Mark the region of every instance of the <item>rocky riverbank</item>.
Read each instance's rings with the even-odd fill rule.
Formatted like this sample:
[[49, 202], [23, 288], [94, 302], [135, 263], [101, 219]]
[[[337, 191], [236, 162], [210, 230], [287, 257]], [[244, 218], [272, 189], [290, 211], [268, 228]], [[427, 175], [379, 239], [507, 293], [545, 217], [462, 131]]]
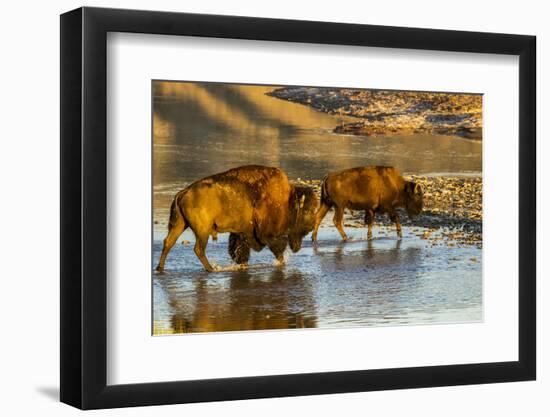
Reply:
[[[438, 177], [410, 176], [406, 178], [422, 185], [424, 192], [424, 209], [422, 214], [410, 220], [404, 211], [400, 216], [402, 225], [410, 227], [412, 232], [422, 239], [426, 239], [433, 245], [444, 245], [451, 246], [474, 245], [478, 247], [482, 246], [482, 177]], [[347, 211], [344, 220], [345, 227], [357, 228], [364, 227], [364, 213], [360, 211]], [[384, 233], [390, 234], [395, 233], [394, 228], [386, 215], [377, 215], [375, 219], [376, 227], [381, 227]], [[297, 179], [297, 183], [312, 186], [320, 197], [320, 180], [311, 180]], [[324, 224], [332, 226], [332, 216], [331, 211], [325, 218]]]
[[[467, 245], [482, 246], [482, 177], [409, 176], [405, 176], [406, 179], [415, 181], [421, 185], [424, 191], [424, 209], [422, 214], [410, 220], [405, 211], [399, 209], [401, 223], [412, 233], [421, 239], [425, 239], [432, 245], [460, 246]], [[165, 190], [157, 190], [155, 199], [156, 203], [154, 219], [154, 227], [160, 234], [165, 234], [169, 217], [169, 208], [174, 194], [186, 185], [178, 184], [175, 188], [171, 186]], [[366, 237], [366, 229], [364, 225], [364, 212], [346, 210], [343, 225], [347, 228], [365, 228], [364, 234]], [[375, 230], [389, 236], [395, 236], [395, 227], [389, 220], [387, 215], [375, 215]], [[312, 187], [320, 198], [321, 179], [298, 179], [292, 182]], [[334, 227], [332, 223], [333, 211], [331, 210], [324, 219], [321, 227]]]
[[473, 139], [482, 140], [482, 95], [472, 94], [371, 90], [302, 87], [283, 87], [266, 94], [274, 97], [310, 106], [318, 111], [357, 118], [358, 122], [347, 122], [334, 127], [334, 132], [358, 135], [378, 135], [432, 133], [430, 134], [453, 135]]

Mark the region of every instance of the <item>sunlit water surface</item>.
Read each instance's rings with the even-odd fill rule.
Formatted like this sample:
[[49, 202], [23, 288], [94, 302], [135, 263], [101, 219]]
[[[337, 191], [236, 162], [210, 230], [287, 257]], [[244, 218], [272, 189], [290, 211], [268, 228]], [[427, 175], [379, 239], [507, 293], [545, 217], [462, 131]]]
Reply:
[[[237, 269], [227, 254], [227, 235], [220, 235], [219, 242], [209, 242], [206, 255], [223, 270], [207, 274], [193, 252], [194, 236], [188, 229], [181, 238], [190, 242], [187, 246], [177, 243], [169, 256], [164, 275], [153, 275], [153, 330], [154, 334], [262, 329], [277, 329], [466, 322], [482, 320], [482, 293], [481, 250], [473, 246], [460, 247], [432, 246], [405, 227], [402, 242], [397, 240], [394, 233], [375, 227], [375, 240], [367, 243], [365, 229], [346, 229], [354, 241], [343, 244], [332, 225], [330, 212], [320, 231], [318, 248], [313, 247], [308, 236], [301, 251], [288, 256], [286, 265], [276, 265], [272, 254], [267, 250], [253, 254], [248, 269]], [[403, 173], [430, 175], [445, 173], [456, 175], [479, 175], [481, 171], [481, 143], [455, 137], [424, 135], [369, 138], [331, 133], [335, 125], [351, 119], [321, 113], [301, 105], [284, 101], [264, 95], [273, 88], [214, 84], [162, 83], [155, 88], [153, 124], [154, 143], [153, 168], [154, 239], [152, 263], [158, 262], [172, 198], [175, 193], [194, 180], [243, 164], [264, 164], [283, 168], [291, 179], [321, 179], [327, 172], [362, 165], [382, 164], [397, 166]]]
[[[223, 234], [218, 242], [209, 242], [208, 257], [222, 271], [211, 273], [204, 272], [190, 245], [177, 245], [171, 254], [166, 273], [154, 276], [154, 330], [155, 334], [170, 333], [245, 330], [414, 324], [479, 321], [482, 317], [481, 301], [482, 289], [480, 266], [481, 250], [473, 246], [459, 248], [435, 247], [407, 232], [401, 241], [392, 233], [376, 233], [372, 241], [363, 240], [364, 231], [356, 229], [348, 233], [356, 239], [344, 244], [333, 230], [326, 228], [320, 232], [320, 243], [315, 248], [308, 239], [299, 253], [288, 255], [286, 265], [277, 265], [272, 254], [267, 250], [253, 254], [249, 267], [241, 269], [232, 264], [227, 252], [227, 238]], [[162, 245], [157, 239], [154, 245], [154, 258], [158, 259]]]

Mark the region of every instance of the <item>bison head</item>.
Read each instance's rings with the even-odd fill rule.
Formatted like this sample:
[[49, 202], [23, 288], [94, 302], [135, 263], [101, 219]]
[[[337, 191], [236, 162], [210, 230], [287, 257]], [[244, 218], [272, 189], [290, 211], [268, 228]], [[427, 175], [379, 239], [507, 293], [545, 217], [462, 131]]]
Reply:
[[418, 184], [411, 181], [407, 181], [405, 185], [404, 195], [404, 199], [405, 207], [410, 218], [421, 213], [423, 208], [423, 192], [422, 187]]
[[319, 202], [317, 197], [312, 188], [304, 186], [294, 186], [290, 201], [290, 224], [288, 237], [290, 249], [294, 252], [301, 250], [302, 240], [307, 234], [313, 230], [315, 222], [315, 217]]

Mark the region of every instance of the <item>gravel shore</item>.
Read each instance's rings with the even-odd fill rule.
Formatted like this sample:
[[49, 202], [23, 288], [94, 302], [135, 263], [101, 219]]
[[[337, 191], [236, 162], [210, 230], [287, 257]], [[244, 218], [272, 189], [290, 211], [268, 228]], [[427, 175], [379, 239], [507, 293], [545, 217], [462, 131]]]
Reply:
[[478, 94], [444, 93], [400, 91], [299, 87], [285, 87], [276, 89], [267, 94], [274, 97], [310, 106], [316, 110], [328, 113], [355, 117], [359, 121], [340, 124], [333, 129], [335, 133], [362, 135], [372, 135], [411, 134], [426, 133], [457, 136], [480, 140], [482, 136], [482, 96]]
[[[405, 211], [399, 208], [401, 224], [421, 239], [425, 239], [433, 245], [461, 246], [466, 245], [474, 245], [481, 248], [482, 242], [482, 177], [414, 176], [405, 176], [406, 179], [415, 181], [422, 185], [424, 192], [424, 208], [422, 214], [410, 220]], [[170, 203], [175, 191], [170, 189], [166, 193], [166, 201], [155, 208], [155, 230], [164, 235], [167, 225]], [[364, 211], [345, 210], [344, 225], [347, 228], [364, 228]], [[375, 230], [381, 230], [389, 236], [395, 235], [395, 227], [389, 220], [387, 215], [376, 215], [375, 220]], [[304, 179], [298, 178], [294, 183], [313, 187], [320, 198], [321, 179]], [[332, 223], [333, 210], [330, 210], [320, 227], [334, 227]]]
[[[422, 185], [424, 192], [424, 209], [422, 214], [410, 220], [404, 211], [400, 211], [400, 217], [402, 225], [410, 227], [417, 236], [423, 239], [427, 239], [433, 245], [445, 245], [449, 246], [474, 245], [481, 248], [482, 242], [482, 177], [443, 177], [405, 176], [407, 180], [412, 180]], [[364, 212], [346, 210], [344, 221], [345, 227], [358, 228], [364, 227]], [[391, 231], [393, 227], [386, 215], [376, 215], [375, 224]], [[295, 183], [312, 186], [320, 197], [320, 180], [298, 179]], [[332, 225], [332, 215], [330, 211], [323, 223]]]

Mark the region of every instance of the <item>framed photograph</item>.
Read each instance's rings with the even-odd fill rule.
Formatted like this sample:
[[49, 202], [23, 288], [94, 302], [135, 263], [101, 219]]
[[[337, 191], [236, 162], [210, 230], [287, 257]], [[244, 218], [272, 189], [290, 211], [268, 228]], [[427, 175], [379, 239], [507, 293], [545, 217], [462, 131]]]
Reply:
[[61, 402], [86, 409], [534, 380], [536, 375], [535, 37], [529, 36], [241, 17], [94, 8], [84, 7], [61, 15]]

